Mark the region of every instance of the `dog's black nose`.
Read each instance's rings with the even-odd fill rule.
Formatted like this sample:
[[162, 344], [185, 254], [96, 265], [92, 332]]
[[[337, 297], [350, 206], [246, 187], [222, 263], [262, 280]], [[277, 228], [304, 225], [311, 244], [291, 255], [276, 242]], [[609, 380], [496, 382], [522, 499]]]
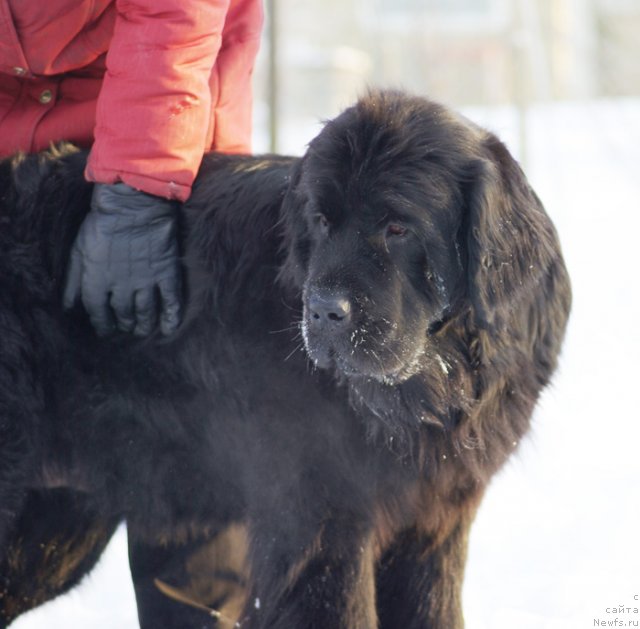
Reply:
[[309, 297], [308, 304], [310, 315], [310, 321], [312, 324], [341, 326], [349, 322], [351, 317], [351, 305], [348, 299], [339, 294], [315, 293]]

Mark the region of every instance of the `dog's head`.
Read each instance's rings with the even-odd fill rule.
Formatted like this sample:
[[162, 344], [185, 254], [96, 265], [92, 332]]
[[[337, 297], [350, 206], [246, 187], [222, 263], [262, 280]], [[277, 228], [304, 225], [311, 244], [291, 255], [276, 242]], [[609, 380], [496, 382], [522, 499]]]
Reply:
[[363, 376], [391, 384], [403, 382], [421, 369], [433, 335], [452, 316], [468, 311], [478, 328], [489, 329], [505, 325], [522, 296], [537, 282], [554, 253], [552, 228], [517, 164], [497, 138], [439, 105], [395, 92], [374, 92], [327, 124], [295, 167], [283, 208], [288, 256], [282, 275], [303, 290], [303, 335], [308, 354], [319, 367], [333, 367], [346, 376]]

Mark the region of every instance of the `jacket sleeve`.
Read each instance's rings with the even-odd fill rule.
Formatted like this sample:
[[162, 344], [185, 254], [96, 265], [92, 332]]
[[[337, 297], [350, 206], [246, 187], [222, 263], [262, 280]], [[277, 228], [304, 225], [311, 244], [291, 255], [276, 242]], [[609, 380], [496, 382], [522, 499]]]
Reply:
[[221, 44], [222, 33], [230, 0], [116, 0], [117, 14], [113, 37], [107, 57], [107, 69], [97, 105], [95, 138], [86, 169], [87, 179], [104, 183], [120, 181], [151, 194], [182, 200], [188, 198], [192, 183], [202, 158], [209, 130], [212, 99], [209, 81]]

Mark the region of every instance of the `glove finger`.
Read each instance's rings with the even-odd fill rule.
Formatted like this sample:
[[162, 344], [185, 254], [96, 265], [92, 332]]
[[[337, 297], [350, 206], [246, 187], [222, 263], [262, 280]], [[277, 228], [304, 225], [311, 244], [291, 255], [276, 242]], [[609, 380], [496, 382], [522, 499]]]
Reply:
[[152, 332], [156, 325], [157, 321], [157, 301], [154, 287], [149, 288], [136, 291], [134, 299], [135, 305], [135, 319], [136, 323], [132, 333], [137, 336], [147, 336]]
[[79, 299], [80, 293], [82, 274], [82, 257], [80, 252], [75, 245], [71, 252], [67, 271], [63, 297], [63, 307], [66, 309], [71, 309]]
[[135, 328], [136, 320], [134, 306], [134, 295], [129, 291], [114, 291], [111, 296], [110, 303], [116, 322], [118, 329], [124, 332], [130, 332]]
[[109, 293], [101, 288], [92, 286], [91, 283], [84, 282], [81, 295], [83, 304], [88, 314], [92, 324], [98, 336], [105, 336], [115, 331], [115, 323], [113, 315], [109, 306]]
[[181, 283], [179, 273], [176, 273], [159, 281], [158, 286], [160, 295], [161, 303], [160, 328], [163, 335], [168, 335], [174, 332], [180, 324], [182, 311], [181, 292]]

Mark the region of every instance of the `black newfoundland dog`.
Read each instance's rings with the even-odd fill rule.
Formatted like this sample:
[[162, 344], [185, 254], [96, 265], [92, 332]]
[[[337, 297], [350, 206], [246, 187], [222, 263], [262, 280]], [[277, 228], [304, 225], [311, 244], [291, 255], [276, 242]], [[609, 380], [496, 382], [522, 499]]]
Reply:
[[98, 340], [82, 311], [62, 313], [60, 292], [71, 242], [89, 204], [91, 186], [83, 181], [84, 154], [68, 148], [0, 163], [0, 625], [72, 586], [92, 567], [119, 521], [126, 519], [141, 626], [146, 628], [229, 627], [284, 629], [456, 629], [462, 627], [461, 588], [469, 527], [490, 477], [519, 445], [539, 394], [554, 371], [570, 307], [570, 287], [554, 228], [516, 162], [496, 137], [433, 102], [393, 92], [373, 92], [327, 124], [302, 158], [209, 155], [205, 158], [191, 198], [183, 209], [182, 240], [189, 300], [187, 316], [177, 335], [136, 341], [125, 335]]

